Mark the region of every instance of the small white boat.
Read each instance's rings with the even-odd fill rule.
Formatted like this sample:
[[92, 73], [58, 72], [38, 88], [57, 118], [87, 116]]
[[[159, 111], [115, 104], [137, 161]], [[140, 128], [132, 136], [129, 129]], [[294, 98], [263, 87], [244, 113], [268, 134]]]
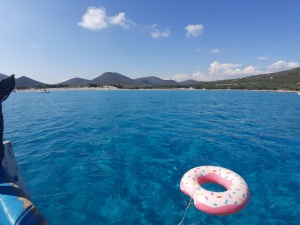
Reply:
[[298, 95], [300, 95], [300, 92], [298, 92]]
[[50, 93], [50, 91], [48, 91], [45, 89], [41, 90], [43, 91], [37, 91], [40, 93]]

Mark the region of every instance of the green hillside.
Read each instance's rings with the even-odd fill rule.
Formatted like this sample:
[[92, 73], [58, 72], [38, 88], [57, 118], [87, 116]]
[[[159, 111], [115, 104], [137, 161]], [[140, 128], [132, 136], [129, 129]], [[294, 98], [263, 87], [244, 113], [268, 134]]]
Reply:
[[283, 90], [296, 91], [300, 91], [300, 67], [285, 71], [274, 73], [266, 74], [251, 76], [243, 78], [234, 79], [209, 82], [201, 82], [192, 86], [197, 89], [236, 89], [259, 90]]

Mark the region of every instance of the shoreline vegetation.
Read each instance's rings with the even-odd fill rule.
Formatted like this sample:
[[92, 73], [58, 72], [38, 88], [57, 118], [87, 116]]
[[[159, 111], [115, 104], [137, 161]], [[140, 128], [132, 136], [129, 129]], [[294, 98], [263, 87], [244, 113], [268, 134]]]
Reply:
[[19, 89], [15, 89], [14, 92], [42, 92], [46, 89], [48, 92], [57, 91], [111, 91], [128, 90], [128, 91], [132, 90], [149, 91], [153, 90], [154, 91], [160, 90], [163, 91], [173, 90], [192, 91], [211, 91], [215, 90], [234, 91], [243, 91], [264, 92], [276, 92], [293, 93], [297, 93], [300, 91], [292, 90], [267, 90], [261, 89], [259, 90], [241, 89], [196, 89], [191, 87], [189, 88], [119, 88], [112, 86], [105, 86], [103, 87], [69, 87], [49, 88], [35, 88]]

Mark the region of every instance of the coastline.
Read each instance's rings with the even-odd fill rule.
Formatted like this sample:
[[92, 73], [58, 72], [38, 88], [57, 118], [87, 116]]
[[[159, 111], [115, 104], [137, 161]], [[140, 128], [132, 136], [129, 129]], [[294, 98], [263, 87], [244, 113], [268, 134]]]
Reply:
[[219, 90], [230, 91], [241, 91], [262, 92], [269, 92], [290, 93], [299, 93], [299, 91], [285, 90], [257, 90], [237, 89], [204, 89], [184, 88], [170, 88], [158, 89], [160, 88], [146, 89], [141, 88], [139, 89], [128, 89], [124, 88], [120, 89], [113, 86], [105, 86], [103, 87], [73, 87], [67, 88], [69, 87], [57, 88], [49, 88], [45, 89], [41, 88], [38, 89], [34, 88], [22, 90], [16, 90], [15, 88], [14, 92], [35, 92], [40, 93], [44, 90], [46, 90], [50, 92], [54, 91], [113, 91], [126, 90], [130, 91], [134, 90], [143, 91], [164, 91], [175, 90], [179, 90], [188, 91], [186, 90], [193, 91], [212, 91], [216, 90], [221, 91]]

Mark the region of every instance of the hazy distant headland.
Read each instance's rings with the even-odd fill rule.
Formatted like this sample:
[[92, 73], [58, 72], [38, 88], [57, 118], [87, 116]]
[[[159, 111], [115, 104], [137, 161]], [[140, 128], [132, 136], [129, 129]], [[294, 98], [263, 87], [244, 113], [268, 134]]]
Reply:
[[[202, 81], [188, 80], [181, 82], [177, 82], [173, 80], [164, 80], [154, 76], [134, 79], [132, 79], [121, 74], [113, 72], [107, 72], [91, 80], [80, 78], [73, 78], [57, 84], [51, 85], [34, 80], [25, 76], [16, 79], [16, 89], [30, 89], [53, 88], [78, 88], [101, 87], [109, 85], [121, 89], [163, 89], [182, 88], [205, 89], [235, 89], [258, 90], [270, 90], [277, 91], [275, 90], [292, 91], [300, 91], [300, 67], [292, 69], [274, 73], [265, 74], [250, 76], [242, 78], [224, 80], [205, 82]], [[0, 74], [0, 79], [2, 79], [8, 75]]]

